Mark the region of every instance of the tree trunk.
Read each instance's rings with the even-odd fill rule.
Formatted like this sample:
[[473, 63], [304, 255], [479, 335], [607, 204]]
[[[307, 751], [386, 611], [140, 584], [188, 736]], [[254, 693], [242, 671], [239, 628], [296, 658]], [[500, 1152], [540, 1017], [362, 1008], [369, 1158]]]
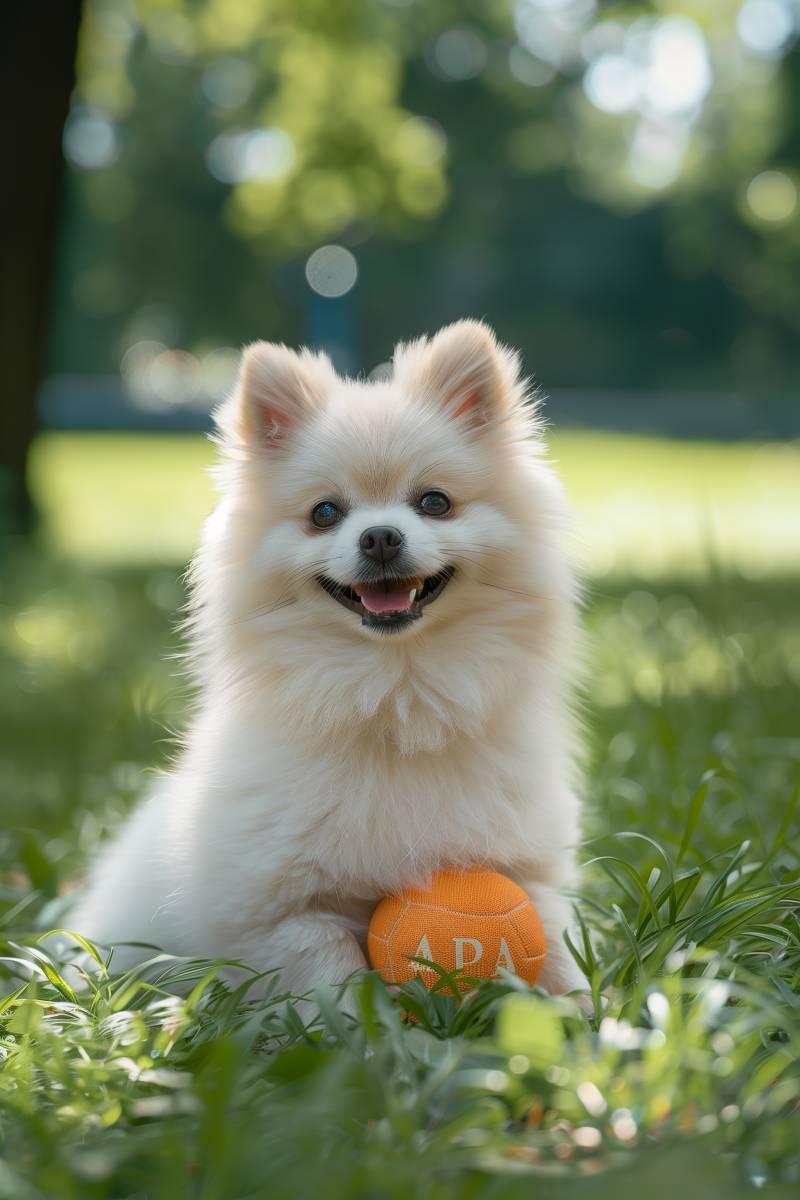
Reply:
[[4, 8], [0, 46], [0, 121], [4, 184], [0, 192], [0, 361], [2, 372], [2, 394], [0, 398], [0, 523], [19, 533], [30, 529], [34, 514], [26, 477], [27, 458], [36, 423], [35, 398], [43, 363], [50, 277], [54, 251], [62, 168], [61, 137], [73, 84], [81, 0], [18, 0]]

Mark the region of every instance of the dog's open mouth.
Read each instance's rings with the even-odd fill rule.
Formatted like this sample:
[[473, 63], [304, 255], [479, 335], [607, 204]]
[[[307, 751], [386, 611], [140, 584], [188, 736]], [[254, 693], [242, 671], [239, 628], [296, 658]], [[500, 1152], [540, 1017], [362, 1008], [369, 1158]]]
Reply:
[[422, 616], [423, 609], [440, 595], [454, 574], [453, 568], [447, 567], [436, 574], [422, 578], [386, 578], [379, 580], [354, 582], [351, 586], [342, 585], [325, 576], [317, 576], [318, 582], [339, 604], [361, 616], [362, 624], [372, 628], [390, 632], [398, 631]]

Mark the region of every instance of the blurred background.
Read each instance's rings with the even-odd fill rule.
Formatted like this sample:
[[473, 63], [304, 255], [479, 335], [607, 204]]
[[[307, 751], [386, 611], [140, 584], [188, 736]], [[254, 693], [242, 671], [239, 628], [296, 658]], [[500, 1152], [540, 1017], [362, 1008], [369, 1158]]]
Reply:
[[[800, 69], [798, 0], [698, 0], [608, 4], [574, 0], [63, 0], [42, 26], [37, 6], [17, 6], [5, 41], [7, 146], [29, 180], [6, 197], [3, 348], [7, 371], [0, 474], [0, 519], [11, 529], [27, 528], [35, 511], [58, 548], [101, 557], [184, 559], [209, 499], [197, 466], [204, 456], [200, 441], [78, 438], [77, 432], [200, 432], [234, 376], [240, 345], [258, 337], [324, 346], [343, 371], [368, 374], [385, 370], [395, 342], [467, 314], [485, 317], [516, 347], [551, 399], [547, 412], [556, 434], [572, 429], [727, 442], [724, 454], [662, 444], [647, 466], [638, 444], [580, 438], [563, 461], [578, 503], [588, 487], [591, 570], [641, 552], [653, 561], [705, 554], [710, 537], [747, 569], [765, 569], [789, 553], [797, 497], [800, 365]], [[673, 492], [677, 474], [689, 487], [686, 506], [674, 495], [664, 529], [658, 490]], [[618, 470], [616, 450], [634, 460]]]
[[576, 509], [574, 549], [588, 580], [597, 788], [609, 813], [628, 811], [653, 784], [679, 809], [691, 775], [745, 743], [748, 768], [764, 781], [756, 734], [767, 746], [777, 787], [799, 755], [791, 714], [800, 671], [797, 589], [800, 500], [800, 0], [661, 0], [609, 4], [586, 0], [61, 0], [56, 6], [14, 5], [4, 17], [2, 106], [8, 180], [3, 196], [2, 347], [6, 378], [0, 420], [0, 522], [6, 533], [0, 600], [4, 819], [7, 859], [47, 895], [142, 789], [141, 767], [166, 759], [186, 702], [169, 621], [184, 599], [181, 575], [211, 505], [209, 412], [233, 381], [240, 344], [257, 337], [325, 347], [343, 372], [386, 372], [394, 343], [465, 315], [484, 317], [515, 347], [547, 395], [552, 448]]

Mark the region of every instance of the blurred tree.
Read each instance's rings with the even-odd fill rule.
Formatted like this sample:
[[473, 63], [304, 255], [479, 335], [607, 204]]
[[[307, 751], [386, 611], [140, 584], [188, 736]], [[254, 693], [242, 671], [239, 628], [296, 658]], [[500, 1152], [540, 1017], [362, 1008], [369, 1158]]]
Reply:
[[43, 17], [39, 6], [11, 6], [3, 15], [3, 38], [0, 53], [0, 106], [7, 171], [0, 212], [2, 267], [0, 271], [0, 351], [4, 374], [4, 392], [0, 412], [0, 527], [8, 521], [14, 531], [28, 528], [32, 515], [25, 474], [27, 452], [35, 428], [35, 394], [41, 372], [44, 328], [57, 207], [58, 186], [62, 172], [61, 134], [74, 78], [74, 60], [81, 5], [80, 0], [62, 0]]
[[[593, 0], [192, 0], [90, 0], [82, 38], [79, 85], [64, 139], [73, 177], [52, 364], [60, 369], [115, 369], [132, 346], [134, 367], [178, 346], [202, 358], [212, 347], [258, 336], [301, 338], [309, 296], [301, 265], [311, 250], [334, 240], [355, 256], [362, 362], [386, 358], [392, 338], [465, 312], [485, 313], [526, 350], [550, 385], [735, 387], [770, 396], [797, 383], [795, 344], [800, 321], [799, 93], [798, 0], [626, 0], [598, 8]], [[337, 278], [327, 277], [320, 292], [330, 306], [344, 303]]]

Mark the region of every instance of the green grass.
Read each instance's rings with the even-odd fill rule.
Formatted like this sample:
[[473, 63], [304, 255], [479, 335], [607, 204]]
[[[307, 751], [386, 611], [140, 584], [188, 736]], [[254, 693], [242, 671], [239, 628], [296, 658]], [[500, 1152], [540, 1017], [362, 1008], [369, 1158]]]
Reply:
[[[159, 507], [179, 496], [206, 451], [196, 442], [145, 441], [161, 493], [138, 496], [109, 443], [79, 438], [80, 464], [69, 463], [64, 440], [39, 450], [62, 456], [60, 481], [82, 478], [74, 496], [52, 490], [47, 504], [68, 523], [50, 527], [50, 545], [85, 554], [82, 562], [32, 548], [13, 553], [0, 586], [0, 727], [4, 741], [0, 849], [0, 1196], [17, 1200], [235, 1200], [316, 1196], [338, 1200], [473, 1199], [668, 1197], [796, 1196], [800, 1177], [800, 779], [798, 579], [774, 530], [776, 574], [740, 543], [728, 547], [746, 573], [726, 563], [653, 568], [645, 528], [626, 574], [624, 556], [591, 583], [587, 609], [591, 671], [586, 703], [589, 750], [584, 876], [576, 904], [583, 928], [575, 948], [595, 993], [606, 997], [602, 1018], [590, 1023], [572, 1005], [492, 982], [458, 1007], [446, 994], [390, 993], [371, 976], [355, 989], [355, 1021], [330, 1000], [310, 1027], [277, 989], [263, 1002], [224, 989], [210, 964], [161, 963], [155, 983], [117, 976], [98, 962], [91, 991], [78, 994], [46, 957], [31, 972], [14, 961], [42, 928], [60, 923], [66, 893], [100, 836], [112, 829], [147, 786], [148, 769], [167, 760], [187, 694], [169, 654], [178, 647], [169, 622], [182, 594], [175, 562], [141, 564]], [[638, 475], [667, 499], [675, 447], [571, 437], [558, 446], [565, 468], [568, 446], [585, 468], [583, 502], [613, 504], [613, 478], [635, 457]], [[750, 447], [687, 447], [715, 476], [715, 494], [734, 505]], [[129, 513], [132, 566], [103, 539], [114, 530], [113, 512]], [[82, 511], [87, 521], [94, 480], [99, 491], [94, 534], [71, 528]], [[776, 478], [775, 522], [792, 481]], [[168, 986], [179, 976], [192, 981], [179, 997]]]
[[[703, 575], [710, 553], [723, 564], [753, 577], [788, 570], [800, 571], [800, 549], [796, 535], [796, 514], [800, 507], [800, 443], [706, 443], [566, 431], [553, 436], [550, 443], [576, 512], [576, 550], [591, 575], [632, 572], [648, 577], [667, 576], [677, 571]], [[95, 435], [51, 434], [38, 439], [33, 457], [33, 482], [52, 544], [61, 551], [95, 561], [123, 563], [185, 560], [194, 550], [198, 528], [216, 500], [206, 467], [214, 460], [212, 446], [200, 436]]]

